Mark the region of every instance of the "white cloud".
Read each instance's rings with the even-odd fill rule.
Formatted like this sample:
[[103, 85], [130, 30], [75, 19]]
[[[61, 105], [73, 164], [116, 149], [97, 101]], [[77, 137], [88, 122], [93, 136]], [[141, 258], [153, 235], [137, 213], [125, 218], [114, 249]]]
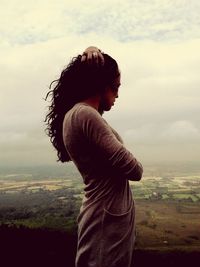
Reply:
[[174, 139], [175, 142], [183, 141], [187, 141], [191, 142], [197, 139], [200, 144], [200, 127], [199, 129], [195, 126], [189, 121], [183, 120], [179, 120], [181, 121], [176, 121], [174, 122], [170, 125], [169, 126], [163, 134], [163, 136], [161, 137], [165, 138]]
[[165, 143], [174, 145], [174, 143], [185, 142], [192, 143], [198, 141], [200, 144], [200, 127], [195, 126], [192, 122], [184, 120], [179, 120], [181, 121], [177, 121], [168, 123], [162, 122], [162, 121], [157, 124], [155, 122], [147, 124], [145, 124], [139, 127], [131, 129], [128, 129], [125, 133], [125, 137], [128, 139], [132, 138], [136, 142], [153, 144], [158, 143]]
[[[104, 1], [75, 1], [24, 1], [13, 0], [4, 2], [0, 11], [0, 37], [2, 41], [0, 47], [1, 68], [0, 113], [0, 143], [2, 154], [0, 158], [1, 163], [10, 159], [29, 162], [31, 157], [37, 161], [55, 160], [55, 154], [51, 148], [48, 139], [44, 134], [44, 126], [43, 121], [47, 103], [43, 99], [52, 80], [58, 77], [63, 67], [68, 63], [70, 58], [82, 52], [84, 48], [92, 44], [97, 46], [117, 60], [122, 73], [122, 85], [120, 91], [120, 96], [113, 110], [104, 116], [121, 134], [129, 147], [147, 159], [152, 155], [155, 159], [166, 158], [172, 148], [176, 151], [173, 158], [181, 156], [187, 150], [187, 157], [198, 160], [200, 156], [199, 140], [200, 84], [199, 72], [200, 66], [200, 39], [196, 38], [200, 36], [199, 21], [200, 1], [170, 1], [166, 0], [160, 1]], [[184, 146], [180, 147], [180, 140], [185, 142]], [[195, 155], [191, 147], [196, 145]]]
[[[161, 151], [165, 151], [163, 143], [167, 142], [168, 147], [176, 148], [176, 140], [182, 131], [182, 137], [188, 145], [194, 143], [199, 144], [198, 134], [199, 112], [200, 82], [198, 73], [200, 54], [197, 48], [200, 42], [199, 40], [171, 45], [153, 42], [121, 43], [108, 38], [106, 43], [97, 36], [90, 34], [87, 39], [71, 35], [67, 38], [63, 38], [26, 46], [16, 46], [12, 49], [8, 46], [1, 54], [2, 63], [1, 94], [1, 141], [2, 151], [15, 149], [21, 147], [27, 151], [34, 151], [34, 157], [38, 156], [34, 147], [45, 149], [44, 156], [49, 149], [50, 143], [45, 138], [43, 121], [47, 103], [42, 99], [47, 92], [49, 83], [54, 79], [58, 77], [64, 65], [66, 65], [71, 57], [81, 52], [89, 44], [91, 40], [106, 52], [110, 53], [117, 60], [122, 71], [122, 85], [120, 91], [120, 96], [113, 111], [104, 115], [108, 120], [121, 134], [130, 148], [137, 147], [138, 151], [146, 151], [146, 155], [152, 150], [152, 144], [162, 147]], [[146, 150], [143, 147], [143, 143], [147, 144]]]
[[106, 37], [112, 36], [116, 40], [124, 42], [132, 40], [159, 40], [163, 41], [192, 39], [200, 37], [199, 18], [200, 4], [198, 0], [187, 1], [181, 0], [162, 0], [162, 2], [158, 0], [147, 1], [129, 0], [112, 0], [106, 1], [94, 0], [88, 0], [87, 3], [83, 0], [75, 1], [64, 1], [60, 0], [26, 1], [13, 0], [12, 3], [9, 1], [5, 1], [1, 4], [0, 19], [0, 36], [4, 39], [13, 44], [18, 43], [22, 44], [27, 43], [33, 43], [66, 36], [73, 33], [77, 35], [86, 35], [90, 33], [95, 33], [101, 36], [103, 32]]

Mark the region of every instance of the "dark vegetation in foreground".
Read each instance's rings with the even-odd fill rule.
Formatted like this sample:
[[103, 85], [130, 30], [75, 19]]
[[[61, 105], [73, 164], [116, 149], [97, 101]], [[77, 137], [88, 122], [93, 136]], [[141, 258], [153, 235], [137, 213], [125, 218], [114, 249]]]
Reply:
[[[19, 227], [2, 224], [0, 228], [0, 249], [1, 253], [0, 262], [0, 266], [5, 267], [17, 266], [24, 267], [34, 266], [41, 267], [74, 267], [74, 262], [76, 250], [77, 235], [76, 234], [77, 229], [75, 227], [71, 232], [46, 229], [30, 229], [23, 226]], [[200, 251], [190, 250], [192, 251], [170, 250], [157, 250], [155, 249], [149, 250], [135, 249], [135, 258], [134, 267], [141, 267], [152, 266], [156, 267], [160, 266], [165, 267], [173, 267], [198, 266], [200, 259]]]

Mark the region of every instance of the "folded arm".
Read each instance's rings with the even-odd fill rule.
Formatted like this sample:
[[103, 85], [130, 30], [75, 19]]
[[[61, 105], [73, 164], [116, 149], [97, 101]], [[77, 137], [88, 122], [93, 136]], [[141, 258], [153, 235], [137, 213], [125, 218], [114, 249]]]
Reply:
[[143, 169], [141, 164], [137, 160], [124, 146], [120, 141], [116, 138], [111, 129], [102, 118], [100, 114], [91, 107], [87, 106], [86, 107], [82, 107], [79, 116], [80, 123], [83, 123], [83, 133], [89, 141], [94, 148], [97, 153], [103, 157], [110, 167], [113, 168], [114, 172], [124, 177], [129, 180], [138, 181], [142, 178]]

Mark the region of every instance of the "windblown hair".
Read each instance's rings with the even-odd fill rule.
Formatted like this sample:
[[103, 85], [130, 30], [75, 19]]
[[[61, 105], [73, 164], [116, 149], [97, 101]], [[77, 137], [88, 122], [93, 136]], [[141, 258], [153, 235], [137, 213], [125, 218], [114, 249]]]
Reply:
[[[50, 97], [49, 111], [45, 118], [44, 122], [46, 122], [46, 132], [49, 137], [52, 144], [57, 151], [57, 155], [58, 157], [57, 161], [66, 162], [71, 160], [69, 155], [64, 145], [62, 132], [63, 128], [63, 122], [65, 114], [77, 103], [95, 95], [99, 93], [103, 93], [107, 85], [111, 85], [116, 77], [119, 76], [119, 72], [117, 62], [113, 58], [106, 54], [103, 54], [104, 58], [104, 65], [98, 65], [94, 63], [90, 64], [86, 62], [81, 62], [81, 55], [75, 56], [63, 71], [62, 71], [59, 79], [55, 80], [50, 84], [49, 89], [50, 89], [45, 98], [46, 101]], [[53, 83], [56, 85], [52, 88]]]

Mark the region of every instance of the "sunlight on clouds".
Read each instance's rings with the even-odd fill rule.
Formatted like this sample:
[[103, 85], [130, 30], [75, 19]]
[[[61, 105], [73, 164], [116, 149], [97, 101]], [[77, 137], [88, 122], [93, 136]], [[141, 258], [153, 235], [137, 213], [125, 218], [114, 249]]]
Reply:
[[[154, 42], [121, 43], [110, 39], [103, 40], [96, 35], [89, 34], [87, 39], [72, 35], [67, 38], [62, 38], [41, 43], [4, 49], [4, 52], [0, 52], [3, 66], [1, 84], [6, 90], [1, 91], [2, 107], [1, 120], [2, 138], [5, 142], [0, 144], [3, 152], [7, 147], [8, 151], [21, 146], [26, 155], [28, 150], [32, 151], [34, 146], [39, 146], [45, 149], [44, 153], [55, 153], [49, 151], [48, 137], [45, 138], [43, 121], [47, 103], [43, 99], [48, 90], [48, 86], [51, 81], [59, 76], [60, 72], [72, 57], [82, 52], [84, 48], [90, 44], [90, 40], [105, 52], [110, 54], [118, 61], [122, 74], [122, 84], [116, 105], [111, 112], [105, 113], [105, 117], [113, 127], [117, 129], [130, 149], [147, 159], [154, 145], [159, 152], [165, 151], [170, 147], [177, 148], [176, 157], [186, 149], [187, 151], [190, 143], [199, 144], [199, 103], [200, 93], [199, 89], [200, 81], [198, 72], [200, 59], [200, 54], [198, 48], [200, 41], [196, 40], [172, 45]], [[180, 136], [186, 142], [180, 151], [178, 140]], [[10, 134], [10, 140], [17, 138], [17, 144], [5, 141]], [[195, 154], [187, 154], [190, 159]], [[194, 159], [197, 159], [197, 151]], [[45, 158], [49, 160], [49, 156]]]
[[82, 52], [88, 45], [95, 45], [116, 59], [122, 74], [122, 85], [115, 106], [111, 112], [105, 113], [105, 117], [111, 125], [119, 131], [128, 147], [144, 158], [157, 160], [170, 158], [170, 149], [173, 149], [173, 159], [182, 159], [184, 153], [186, 159], [199, 160], [200, 156], [199, 136], [200, 128], [200, 121], [199, 117], [200, 109], [200, 80], [199, 76], [200, 62], [200, 35], [199, 20], [200, 2], [196, 0], [190, 1], [175, 0], [151, 1], [128, 0], [122, 1], [117, 0], [77, 1], [30, 0], [26, 1], [13, 0], [4, 2], [0, 11], [0, 32], [1, 82], [0, 99], [1, 111], [0, 115], [1, 149], [4, 153], [0, 158], [0, 162], [6, 162], [9, 158], [29, 162], [31, 157], [35, 157], [35, 162], [43, 160], [44, 162], [55, 161], [56, 156], [44, 132], [44, 125], [43, 121], [48, 104], [43, 99], [47, 93], [50, 82], [59, 77], [61, 71], [68, 63], [71, 58]]
[[[188, 96], [188, 100], [195, 105], [196, 101], [200, 95], [200, 91], [198, 90], [200, 83], [200, 79], [198, 74], [200, 55], [197, 48], [197, 44], [200, 44], [199, 40], [197, 40], [195, 45], [193, 41], [192, 44], [184, 43], [173, 45], [167, 45], [155, 43], [156, 44], [142, 42], [141, 46], [138, 44], [124, 46], [124, 59], [120, 58], [122, 71], [122, 88], [120, 94], [121, 100], [119, 104], [122, 109], [125, 105], [128, 110], [144, 107], [152, 109], [153, 107], [158, 105], [159, 108], [166, 103], [174, 103], [176, 106], [176, 101], [184, 100], [183, 98]], [[139, 97], [139, 101], [133, 101]], [[177, 101], [177, 105], [182, 104]], [[191, 98], [192, 95], [194, 99]]]

